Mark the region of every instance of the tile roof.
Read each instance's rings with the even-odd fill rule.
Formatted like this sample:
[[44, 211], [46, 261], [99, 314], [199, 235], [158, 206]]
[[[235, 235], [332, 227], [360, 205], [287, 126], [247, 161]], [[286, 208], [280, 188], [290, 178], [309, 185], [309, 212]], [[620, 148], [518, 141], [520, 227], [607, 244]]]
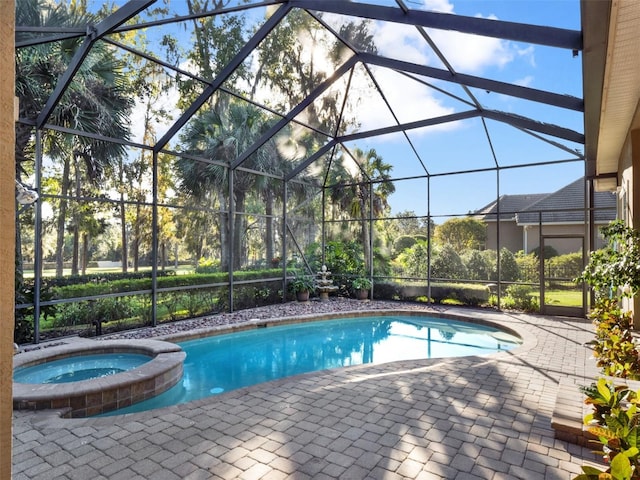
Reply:
[[504, 221], [507, 220], [515, 220], [516, 214], [528, 206], [544, 198], [547, 194], [518, 194], [514, 195], [501, 195], [498, 200], [492, 202], [478, 210], [473, 214], [481, 216], [483, 221], [495, 221], [499, 205], [500, 211], [500, 219]]
[[[539, 223], [539, 216], [542, 215], [542, 222], [546, 224], [553, 223], [584, 223], [584, 179], [580, 178], [553, 193], [541, 194], [503, 195], [499, 199], [474, 212], [485, 221], [495, 221], [499, 201], [500, 211], [500, 220], [505, 221], [516, 221], [518, 225]], [[616, 195], [612, 192], [594, 192], [595, 223], [606, 223], [616, 218]]]

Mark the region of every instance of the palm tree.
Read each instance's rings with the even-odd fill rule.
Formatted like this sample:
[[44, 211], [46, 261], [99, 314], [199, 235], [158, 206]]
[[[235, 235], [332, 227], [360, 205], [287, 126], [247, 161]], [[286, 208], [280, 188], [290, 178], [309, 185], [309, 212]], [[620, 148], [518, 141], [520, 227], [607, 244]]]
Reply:
[[[244, 238], [246, 219], [244, 215], [235, 215], [233, 229], [233, 245], [231, 245], [234, 261], [233, 265], [229, 265], [227, 255], [229, 233], [227, 227], [226, 214], [229, 210], [228, 193], [228, 165], [256, 139], [264, 132], [266, 125], [264, 116], [258, 108], [237, 102], [231, 102], [223, 115], [215, 109], [206, 110], [195, 117], [183, 136], [182, 140], [190, 154], [200, 155], [212, 161], [211, 163], [182, 158], [175, 163], [181, 189], [205, 203], [209, 208], [214, 208], [217, 202], [220, 206], [220, 227], [221, 265], [224, 269], [240, 267], [245, 259]], [[264, 183], [260, 183], [261, 176], [236, 169], [233, 181], [233, 199], [235, 212], [245, 212], [247, 197], [252, 191], [265, 191]], [[269, 165], [275, 164], [274, 148], [262, 148], [242, 165], [257, 171], [274, 171]]]
[[[97, 132], [108, 137], [129, 139], [129, 115], [133, 104], [129, 94], [122, 64], [115, 56], [112, 50], [101, 43], [96, 43], [85, 59], [73, 80], [50, 117], [50, 123], [86, 132]], [[47, 131], [44, 137], [44, 151], [51, 157], [62, 161], [58, 218], [56, 275], [62, 276], [63, 259], [62, 255], [68, 206], [66, 198], [70, 195], [83, 196], [83, 183], [96, 184], [115, 161], [125, 155], [125, 148], [120, 144], [97, 140], [91, 138]], [[28, 118], [35, 118], [46, 100], [59, 75], [63, 72], [80, 44], [80, 39], [68, 39], [19, 49], [16, 56], [16, 93], [20, 101], [20, 116]], [[36, 26], [61, 27], [71, 27], [95, 23], [91, 16], [78, 7], [51, 4], [41, 0], [23, 0], [17, 3], [16, 17], [18, 24]], [[33, 142], [32, 129], [20, 123], [17, 127], [16, 155], [17, 177], [27, 170], [25, 163], [32, 160]], [[74, 241], [74, 252], [78, 250], [77, 243], [80, 237], [81, 218], [75, 216], [71, 225]], [[74, 254], [73, 273], [78, 273], [78, 256]]]
[[387, 199], [395, 190], [395, 186], [390, 179], [391, 175], [392, 165], [385, 163], [380, 155], [373, 148], [366, 152], [356, 147], [351, 155], [358, 167], [358, 171], [352, 175], [345, 166], [343, 157], [336, 159], [330, 173], [330, 184], [328, 188], [329, 197], [332, 203], [351, 218], [359, 220], [362, 242], [364, 250], [364, 267], [365, 273], [370, 271], [372, 257], [369, 218], [369, 211], [372, 219], [378, 217], [389, 207]]

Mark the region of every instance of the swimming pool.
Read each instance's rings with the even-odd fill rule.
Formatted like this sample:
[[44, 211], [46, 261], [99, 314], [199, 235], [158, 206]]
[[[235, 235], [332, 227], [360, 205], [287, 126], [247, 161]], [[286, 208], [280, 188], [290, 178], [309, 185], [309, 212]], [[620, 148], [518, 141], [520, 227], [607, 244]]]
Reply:
[[130, 353], [107, 353], [103, 354], [84, 355], [64, 358], [32, 366], [18, 368], [14, 372], [14, 381], [22, 383], [40, 384], [73, 382], [105, 377], [133, 369], [150, 361], [153, 358], [147, 355]]
[[146, 339], [128, 340], [105, 340], [99, 341], [76, 341], [23, 352], [14, 356], [13, 410], [37, 410], [52, 409], [61, 410], [61, 414], [68, 418], [91, 416], [124, 407], [148, 399], [169, 389], [182, 379], [183, 365], [186, 355], [179, 346], [174, 343]]
[[507, 332], [487, 325], [433, 317], [406, 315], [393, 315], [337, 319], [268, 327], [180, 342], [179, 346], [186, 352], [182, 382], [156, 397], [110, 413], [117, 414], [137, 412], [178, 404], [269, 381], [308, 372], [368, 363], [382, 363], [394, 361], [475, 355], [480, 355], [508, 350], [521, 344], [520, 338]]

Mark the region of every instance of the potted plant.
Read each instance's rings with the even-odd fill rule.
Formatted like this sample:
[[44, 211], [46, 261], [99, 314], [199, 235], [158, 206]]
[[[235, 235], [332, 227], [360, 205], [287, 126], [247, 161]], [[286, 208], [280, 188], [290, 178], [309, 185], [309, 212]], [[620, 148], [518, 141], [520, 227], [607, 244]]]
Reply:
[[368, 298], [369, 291], [372, 286], [372, 282], [370, 278], [364, 277], [357, 277], [352, 280], [351, 285], [355, 295], [358, 300], [364, 300]]
[[289, 290], [296, 295], [297, 301], [308, 301], [310, 293], [315, 289], [315, 285], [314, 280], [311, 276], [305, 275], [297, 276], [289, 281]]

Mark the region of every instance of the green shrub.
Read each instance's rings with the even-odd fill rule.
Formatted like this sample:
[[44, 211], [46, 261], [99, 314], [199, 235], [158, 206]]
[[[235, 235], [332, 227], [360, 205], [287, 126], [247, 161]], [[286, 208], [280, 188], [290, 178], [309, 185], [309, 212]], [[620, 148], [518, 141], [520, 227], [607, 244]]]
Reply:
[[612, 294], [632, 297], [640, 288], [640, 271], [637, 267], [640, 263], [640, 232], [630, 227], [625, 226], [621, 220], [616, 220], [601, 229], [602, 234], [607, 241], [607, 247], [591, 253], [589, 263], [581, 275], [575, 281], [583, 281], [593, 288], [597, 297], [607, 297]]
[[[274, 283], [262, 283], [264, 284], [253, 285], [249, 285], [238, 288], [237, 286], [234, 293], [234, 310], [240, 310], [268, 305], [272, 305], [281, 302], [283, 293], [282, 289], [274, 288]], [[280, 281], [278, 285], [282, 285]]]
[[530, 283], [538, 283], [540, 276], [539, 268], [540, 266], [538, 257], [532, 254], [525, 255], [521, 250], [515, 255], [515, 259], [518, 266], [519, 277], [515, 280]]
[[220, 262], [216, 260], [210, 259], [205, 259], [203, 258], [198, 261], [198, 264], [195, 270], [195, 273], [215, 273], [220, 272]]
[[[489, 300], [489, 293], [486, 287], [482, 285], [457, 283], [433, 283], [431, 286], [431, 301], [435, 303], [440, 303], [450, 300], [458, 302], [465, 305], [476, 306], [485, 303]], [[374, 290], [376, 299], [381, 300], [392, 300], [417, 301], [421, 298], [428, 300], [428, 287], [424, 284], [409, 285], [392, 282], [376, 282]]]
[[467, 270], [459, 255], [452, 246], [446, 245], [435, 250], [435, 254], [432, 258], [431, 275], [433, 277], [441, 279], [463, 279], [467, 278], [468, 274]]
[[[549, 245], [545, 245], [543, 251], [543, 258], [546, 259], [550, 259], [559, 255], [557, 251], [553, 246]], [[540, 247], [535, 247], [537, 248], [532, 249], [530, 253], [531, 254], [537, 258], [541, 257], [540, 256]]]
[[539, 311], [539, 306], [537, 301], [533, 296], [533, 291], [530, 286], [518, 284], [507, 286], [506, 291], [506, 297], [502, 298], [502, 304], [503, 308], [511, 308], [528, 312]]
[[636, 346], [632, 333], [632, 317], [631, 312], [621, 310], [616, 299], [599, 299], [589, 315], [593, 321], [596, 328], [596, 338], [593, 344], [593, 353], [597, 362], [597, 366], [601, 368], [604, 375], [622, 378], [640, 380], [640, 352]]
[[583, 258], [582, 253], [578, 252], [556, 256], [550, 259], [545, 262], [546, 275], [551, 278], [561, 278], [572, 279], [580, 276], [583, 269]]
[[442, 303], [448, 300], [454, 300], [459, 302], [464, 305], [475, 306], [488, 302], [489, 293], [486, 287], [482, 285], [454, 283], [438, 283], [431, 286], [431, 295], [435, 303]]
[[[520, 270], [514, 254], [504, 247], [500, 251], [500, 281], [505, 282], [512, 282], [517, 281], [520, 276]], [[497, 271], [495, 275], [492, 279], [493, 281], [497, 281]]]
[[[52, 298], [58, 299], [77, 298], [115, 293], [151, 290], [151, 278], [125, 278], [108, 282], [77, 284], [73, 284], [52, 289]], [[228, 282], [228, 273], [224, 272], [215, 272], [217, 273], [160, 276], [157, 280], [158, 288], [164, 288], [211, 284], [223, 284]], [[281, 276], [282, 272], [280, 269], [267, 269], [269, 270], [235, 272], [233, 276], [235, 281], [254, 280], [265, 278]]]
[[[121, 280], [128, 280], [151, 279], [151, 272], [147, 270], [139, 272], [111, 272], [95, 273], [83, 275], [71, 275], [60, 277], [44, 277], [42, 280], [43, 286], [50, 289], [72, 285], [97, 284], [108, 283]], [[166, 277], [175, 276], [175, 271], [171, 270], [162, 270], [157, 272], [157, 277], [161, 278]], [[24, 279], [24, 283], [28, 288], [32, 288], [34, 279]]]
[[[16, 275], [15, 296], [15, 305], [21, 308], [15, 308], [14, 331], [14, 342], [20, 345], [30, 343], [34, 340], [34, 316], [35, 310], [33, 305], [35, 296], [34, 285], [33, 281], [19, 281]], [[42, 281], [40, 289], [40, 300], [43, 302], [50, 300], [52, 296], [50, 285], [47, 281]], [[55, 306], [47, 305], [49, 306], [41, 306], [40, 313], [41, 321], [45, 321], [55, 314]]]
[[426, 278], [427, 274], [428, 258], [428, 242], [418, 241], [416, 244], [409, 248], [404, 250], [397, 258], [395, 263], [399, 268], [397, 273], [402, 276], [405, 276], [421, 278]]
[[390, 282], [376, 282], [375, 287], [375, 298], [379, 300], [402, 300], [402, 285], [398, 283]]
[[593, 407], [594, 411], [584, 417], [584, 423], [591, 434], [597, 437], [603, 448], [598, 452], [609, 466], [605, 471], [593, 466], [582, 466], [583, 473], [575, 477], [574, 480], [599, 480], [603, 479], [620, 480], [640, 480], [640, 451], [638, 447], [638, 440], [640, 436], [640, 412], [638, 408], [640, 391], [636, 392], [625, 386], [616, 386], [602, 378], [590, 386], [582, 389], [587, 397], [585, 403]]
[[56, 316], [47, 324], [52, 328], [64, 329], [66, 327], [76, 327], [82, 325], [91, 325], [97, 322], [106, 323], [126, 318], [137, 317], [139, 313], [140, 296], [127, 296], [125, 297], [110, 297], [80, 302], [75, 302], [57, 305]]
[[395, 240], [394, 244], [394, 248], [395, 256], [399, 255], [401, 253], [407, 249], [412, 247], [416, 244], [417, 240], [414, 236], [406, 235], [402, 235]]
[[[145, 291], [150, 290], [151, 283], [149, 278], [115, 280], [111, 282], [68, 285], [54, 289], [56, 298], [78, 298], [122, 292], [136, 292], [140, 291], [145, 293], [62, 303], [49, 308], [54, 309], [55, 314], [41, 324], [44, 337], [54, 337], [71, 332], [92, 335], [94, 322], [101, 321], [104, 333], [133, 328], [152, 323], [151, 295]], [[196, 274], [164, 277], [158, 278], [158, 287], [165, 288], [204, 285], [217, 285], [201, 288], [158, 292], [157, 323], [217, 313], [228, 309], [228, 274], [223, 272], [208, 274]], [[282, 272], [279, 268], [261, 271], [239, 272], [234, 273], [234, 281], [240, 282], [245, 281], [266, 280], [246, 285], [238, 284], [234, 285], [234, 309], [241, 309], [277, 303], [282, 299], [282, 280], [272, 281], [268, 278], [277, 278]]]
[[489, 280], [491, 277], [491, 273], [495, 268], [490, 262], [489, 258], [480, 251], [478, 250], [468, 250], [463, 256], [463, 261], [466, 267], [468, 274], [468, 278], [471, 280]]

